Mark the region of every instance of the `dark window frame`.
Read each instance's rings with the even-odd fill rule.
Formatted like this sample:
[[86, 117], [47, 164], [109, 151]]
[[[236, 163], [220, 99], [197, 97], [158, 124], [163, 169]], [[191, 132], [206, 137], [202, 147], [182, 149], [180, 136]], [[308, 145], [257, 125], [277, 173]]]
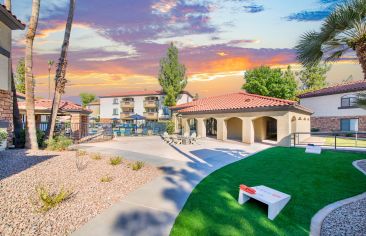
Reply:
[[[351, 120], [357, 120], [357, 127], [359, 124], [359, 118], [344, 118], [340, 119], [340, 131], [347, 132], [357, 132], [358, 130], [353, 131], [352, 129], [351, 131]], [[348, 129], [343, 129], [343, 121], [348, 121]]]
[[342, 97], [341, 100], [341, 104], [340, 108], [353, 108], [357, 107], [357, 96], [353, 96], [349, 97]]

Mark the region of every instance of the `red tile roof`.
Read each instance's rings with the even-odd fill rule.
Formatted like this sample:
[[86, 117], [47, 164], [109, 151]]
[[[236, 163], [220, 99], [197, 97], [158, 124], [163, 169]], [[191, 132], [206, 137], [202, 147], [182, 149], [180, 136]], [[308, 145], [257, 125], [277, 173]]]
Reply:
[[18, 28], [23, 29], [24, 29], [26, 25], [18, 19], [17, 18], [11, 11], [7, 10], [6, 6], [2, 4], [0, 4], [0, 8], [3, 8], [1, 9], [4, 13], [5, 12], [9, 13], [7, 14], [10, 19], [11, 17], [11, 20], [17, 23], [20, 27]]
[[343, 93], [352, 92], [365, 91], [366, 89], [366, 80], [361, 80], [359, 81], [350, 82], [346, 83], [338, 84], [328, 87], [314, 91], [302, 94], [297, 97], [301, 98], [304, 98], [321, 96], [328, 95]]
[[[84, 108], [80, 105], [69, 101], [62, 100], [60, 103], [59, 111], [62, 112], [77, 112], [86, 113], [90, 113], [93, 112]], [[47, 99], [36, 99], [35, 104], [35, 110], [46, 111], [50, 111], [52, 107], [52, 102], [54, 101]], [[26, 102], [18, 102], [19, 108], [21, 110], [25, 110], [26, 108]]]
[[[162, 91], [160, 90], [143, 90], [141, 91], [129, 91], [116, 94], [106, 95], [100, 96], [101, 98], [114, 97], [121, 97], [136, 96], [140, 96], [157, 95], [162, 95], [166, 94]], [[183, 94], [186, 94], [192, 97], [193, 97], [190, 93], [186, 91], [182, 91]]]
[[311, 111], [305, 108], [300, 106], [297, 102], [289, 100], [280, 99], [271, 97], [262, 96], [254, 94], [250, 94], [245, 92], [239, 92], [235, 93], [218, 96], [203, 98], [187, 103], [179, 105], [172, 107], [173, 110], [179, 110], [180, 113], [210, 112], [215, 111], [235, 111], [255, 109], [271, 107], [292, 107], [300, 109], [305, 111], [311, 113]]

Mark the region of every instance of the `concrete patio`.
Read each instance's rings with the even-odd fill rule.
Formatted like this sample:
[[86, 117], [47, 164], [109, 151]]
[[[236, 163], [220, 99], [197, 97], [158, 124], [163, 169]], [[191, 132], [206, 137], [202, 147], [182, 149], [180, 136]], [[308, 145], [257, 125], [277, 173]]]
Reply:
[[131, 137], [127, 138], [123, 137], [108, 142], [79, 145], [79, 148], [92, 152], [98, 152], [107, 154], [120, 155], [129, 160], [141, 160], [157, 166], [163, 173], [163, 175], [129, 195], [118, 203], [112, 206], [90, 221], [72, 235], [168, 235], [174, 223], [175, 218], [179, 213], [194, 187], [204, 178], [217, 169], [246, 157], [249, 155], [269, 147], [268, 145], [260, 144], [246, 145], [239, 142], [224, 142], [211, 139], [202, 139], [195, 145], [185, 145], [171, 146], [163, 142], [160, 137]]

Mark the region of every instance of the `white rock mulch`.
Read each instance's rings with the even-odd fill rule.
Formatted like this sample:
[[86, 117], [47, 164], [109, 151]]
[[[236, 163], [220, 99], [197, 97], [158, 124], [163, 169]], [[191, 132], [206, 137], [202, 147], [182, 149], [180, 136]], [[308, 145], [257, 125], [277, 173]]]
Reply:
[[[109, 164], [109, 157], [104, 156], [102, 160], [94, 160], [87, 156], [85, 157], [88, 162], [86, 169], [79, 171], [76, 166], [75, 152], [59, 152], [37, 151], [10, 150], [0, 153], [0, 235], [68, 235], [110, 205], [120, 200], [130, 192], [147, 183], [161, 173], [157, 168], [147, 165], [137, 172], [127, 167], [127, 161], [123, 161], [122, 165], [114, 166]], [[35, 187], [40, 185], [50, 186], [54, 190], [63, 187], [74, 190], [75, 195], [71, 198], [45, 213], [39, 213], [31, 199], [36, 197]], [[100, 183], [100, 178], [107, 175], [114, 179], [108, 183]]]
[[366, 198], [354, 202], [343, 206], [336, 209], [329, 214], [324, 220], [322, 224], [321, 231], [320, 235], [324, 236], [345, 235], [362, 236], [366, 235]]

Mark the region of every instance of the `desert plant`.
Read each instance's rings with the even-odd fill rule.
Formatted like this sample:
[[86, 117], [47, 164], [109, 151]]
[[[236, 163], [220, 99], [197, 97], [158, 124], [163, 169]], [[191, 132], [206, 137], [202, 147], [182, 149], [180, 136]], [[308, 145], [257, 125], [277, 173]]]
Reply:
[[73, 144], [73, 141], [70, 139], [62, 135], [61, 135], [49, 140], [46, 141], [47, 149], [53, 151], [62, 151], [66, 150], [69, 146]]
[[76, 155], [77, 157], [86, 156], [87, 154], [88, 153], [84, 150], [77, 150]]
[[139, 170], [144, 167], [145, 163], [146, 162], [141, 161], [137, 161], [135, 162], [130, 165], [132, 169], [132, 170], [136, 171]]
[[72, 196], [73, 192], [73, 191], [69, 190], [65, 190], [64, 186], [59, 190], [55, 192], [51, 192], [48, 187], [42, 186], [37, 186], [36, 189], [36, 196], [35, 203], [39, 205], [40, 205], [40, 210], [44, 212], [47, 211], [56, 206], [62, 202], [68, 199]]
[[76, 156], [76, 158], [75, 163], [78, 170], [78, 171], [82, 171], [82, 170], [86, 169], [87, 165], [88, 165], [88, 161], [86, 161], [86, 159], [82, 156]]
[[[43, 131], [39, 130], [37, 130], [36, 133], [38, 146], [41, 148], [45, 147], [45, 133]], [[25, 131], [26, 130], [22, 129], [19, 134], [19, 138], [18, 142], [21, 147], [24, 147], [25, 143]]]
[[114, 157], [111, 157], [110, 160], [110, 164], [113, 165], [117, 165], [121, 164], [121, 163], [123, 159], [122, 157], [118, 156]]
[[114, 179], [112, 177], [108, 176], [103, 176], [100, 180], [100, 182], [104, 183], [109, 182], [110, 182]]
[[6, 141], [8, 137], [8, 135], [7, 131], [3, 130], [0, 130], [0, 142]]
[[95, 160], [101, 160], [102, 158], [100, 153], [93, 153], [91, 156], [92, 159]]
[[172, 134], [174, 133], [175, 129], [175, 125], [174, 121], [170, 120], [169, 120], [166, 125], [166, 129], [167, 133], [171, 135]]

